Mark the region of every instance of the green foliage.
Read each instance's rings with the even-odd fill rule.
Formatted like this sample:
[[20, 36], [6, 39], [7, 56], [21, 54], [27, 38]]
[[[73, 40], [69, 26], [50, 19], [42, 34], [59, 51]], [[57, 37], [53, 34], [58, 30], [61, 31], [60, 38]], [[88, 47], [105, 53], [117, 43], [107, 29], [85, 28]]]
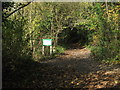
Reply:
[[[23, 57], [26, 58], [30, 57], [34, 60], [38, 60], [42, 57], [42, 39], [45, 38], [49, 38], [53, 39], [53, 46], [57, 48], [55, 54], [62, 53], [63, 53], [64, 49], [62, 46], [67, 46], [73, 43], [78, 43], [81, 45], [88, 45], [93, 46], [92, 51], [95, 57], [101, 60], [109, 59], [113, 59], [115, 60], [120, 57], [119, 52], [120, 54], [120, 49], [119, 47], [120, 43], [119, 38], [120, 40], [119, 21], [119, 5], [112, 3], [108, 3], [108, 11], [106, 8], [105, 3], [52, 3], [36, 3], [34, 2], [29, 5], [25, 7], [13, 14], [8, 18], [4, 19], [4, 22], [2, 23], [3, 27], [3, 57], [5, 60], [5, 62], [8, 62], [7, 59], [13, 61]], [[3, 16], [5, 16], [9, 14], [16, 9], [25, 4], [26, 3], [3, 3]], [[57, 46], [57, 45], [61, 45], [61, 46]]]
[[[111, 3], [108, 4], [108, 8], [110, 8], [112, 9], [107, 11], [104, 3], [98, 3], [96, 4], [95, 5], [95, 9], [94, 9], [96, 13], [95, 18], [91, 20], [93, 20], [96, 19], [97, 23], [96, 22], [96, 27], [94, 27], [98, 30], [94, 33], [93, 38], [93, 45], [95, 45], [95, 49], [94, 47], [92, 51], [93, 53], [93, 54], [97, 59], [102, 60], [114, 61], [116, 58], [117, 57], [118, 59], [120, 51], [118, 35], [120, 33], [116, 31], [120, 30], [117, 28], [120, 28], [116, 25], [118, 25], [118, 19], [114, 17], [116, 16], [117, 18], [119, 14], [117, 10], [118, 10], [118, 6], [115, 6]], [[106, 13], [106, 12], [110, 12], [111, 13]], [[114, 22], [112, 21], [115, 20]]]
[[[53, 68], [47, 67], [46, 72], [44, 69], [48, 65], [45, 65], [44, 68], [40, 66], [44, 65], [42, 64], [34, 62], [36, 61], [46, 60], [54, 58], [60, 54], [63, 54], [66, 49], [67, 48], [72, 44], [77, 44], [82, 46], [87, 45], [91, 49], [92, 53], [92, 55], [96, 60], [100, 60], [107, 63], [120, 63], [120, 29], [119, 25], [120, 21], [119, 15], [120, 17], [120, 2], [112, 3], [86, 3], [88, 2], [80, 3], [70, 3], [72, 2], [66, 3], [62, 2], [58, 3], [48, 2], [33, 2], [31, 3], [27, 6], [19, 10], [18, 11], [17, 9], [27, 3], [3, 2], [2, 5], [2, 14], [3, 18], [2, 27], [2, 52], [3, 66], [2, 64], [3, 70], [3, 76], [5, 77], [3, 81], [10, 82], [12, 81], [16, 83], [9, 83], [10, 88], [11, 87], [15, 87], [15, 85], [18, 87], [25, 87], [29, 86], [33, 87], [34, 82], [38, 85], [38, 81], [42, 78], [41, 75], [48, 71], [55, 70], [51, 69]], [[52, 43], [55, 50], [55, 51], [50, 57], [49, 52], [50, 51], [49, 47], [45, 47], [45, 52], [48, 52], [44, 55], [42, 55], [42, 39], [47, 39], [45, 38], [53, 39], [53, 43]], [[17, 10], [15, 13], [11, 14], [12, 15], [9, 14], [15, 10]], [[41, 79], [41, 84], [39, 85], [43, 85], [43, 83]], [[9, 15], [10, 15], [8, 18], [4, 18]], [[34, 69], [36, 72], [33, 73]], [[48, 74], [45, 75], [48, 76]], [[88, 81], [88, 79], [85, 80]], [[37, 72], [40, 71], [39, 73]], [[15, 82], [18, 81], [17, 83]]]
[[64, 47], [58, 45], [55, 50], [55, 53], [59, 54], [60, 53], [64, 53], [65, 49]]

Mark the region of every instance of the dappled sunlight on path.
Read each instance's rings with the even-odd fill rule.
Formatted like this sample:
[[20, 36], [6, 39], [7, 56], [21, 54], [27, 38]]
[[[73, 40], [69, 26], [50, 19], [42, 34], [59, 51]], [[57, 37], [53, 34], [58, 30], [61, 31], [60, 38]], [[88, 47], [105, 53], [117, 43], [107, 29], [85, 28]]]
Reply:
[[[101, 63], [90, 58], [90, 50], [84, 48], [82, 49], [73, 49], [65, 51], [65, 53], [54, 59], [49, 60], [41, 62], [42, 63], [46, 63], [50, 65], [51, 67], [55, 67], [56, 68], [56, 72], [62, 70], [66, 72], [64, 74], [66, 77], [65, 81], [67, 82], [66, 86], [63, 85], [62, 87], [78, 87], [95, 89], [96, 88], [102, 88], [109, 87], [107, 88], [114, 87], [118, 84], [119, 84], [120, 74], [120, 70], [119, 65], [112, 65]], [[68, 79], [66, 78], [69, 78], [69, 81], [67, 81]]]
[[87, 88], [93, 90], [93, 89], [102, 88], [110, 88], [115, 87], [120, 88], [120, 66], [118, 65], [113, 65], [102, 63], [99, 62], [92, 59], [90, 53], [91, 53], [89, 49], [84, 48], [82, 49], [76, 49], [66, 50], [64, 54], [62, 54], [58, 57], [54, 59], [47, 60], [39, 62], [29, 61], [25, 61], [22, 63], [18, 63], [18, 65], [16, 65], [16, 70], [10, 73], [6, 72], [3, 74], [4, 78], [3, 87], [14, 88], [14, 87], [23, 88], [60, 88], [58, 87], [65, 88]]
[[[65, 55], [60, 55], [60, 56], [54, 59], [43, 61], [40, 63], [46, 63], [52, 66], [66, 68], [71, 68], [78, 72], [82, 72], [81, 73], [85, 72], [87, 73], [96, 71], [105, 70], [109, 70], [113, 69], [113, 66], [108, 64], [109, 65], [102, 63], [101, 63], [92, 59], [90, 56], [91, 53], [90, 50], [89, 50], [85, 48], [81, 49], [78, 49], [66, 50], [64, 54]], [[114, 68], [118, 68], [120, 66], [115, 65], [117, 66], [114, 66]]]

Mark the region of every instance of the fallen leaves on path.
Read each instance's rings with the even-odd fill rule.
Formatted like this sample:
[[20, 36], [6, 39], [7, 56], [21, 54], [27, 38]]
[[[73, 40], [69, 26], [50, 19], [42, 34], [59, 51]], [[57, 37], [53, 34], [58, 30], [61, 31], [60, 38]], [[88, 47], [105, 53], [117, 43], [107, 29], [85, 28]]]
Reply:
[[84, 48], [85, 49], [81, 49], [67, 50], [64, 55], [62, 55], [59, 57], [55, 59], [43, 61], [44, 62], [36, 62], [24, 63], [16, 65], [17, 68], [16, 71], [10, 72], [11, 73], [5, 72], [3, 74], [3, 88], [45, 88], [85, 88], [93, 90], [93, 89], [104, 88], [120, 88], [120, 68], [112, 65], [101, 64], [89, 58], [90, 56], [90, 52], [88, 49]]

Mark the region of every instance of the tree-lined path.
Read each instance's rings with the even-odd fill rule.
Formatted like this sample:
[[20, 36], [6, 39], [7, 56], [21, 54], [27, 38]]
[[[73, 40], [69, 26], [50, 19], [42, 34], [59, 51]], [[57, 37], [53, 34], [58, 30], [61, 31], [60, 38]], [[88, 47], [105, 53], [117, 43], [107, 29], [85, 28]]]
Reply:
[[2, 84], [3, 88], [60, 88], [58, 87], [67, 88], [86, 88], [93, 90], [99, 88], [120, 88], [120, 29], [119, 25], [120, 21], [120, 2], [109, 2], [106, 0], [106, 2], [73, 2], [75, 3], [69, 2], [35, 2], [33, 0], [30, 2], [2, 2], [2, 47]]

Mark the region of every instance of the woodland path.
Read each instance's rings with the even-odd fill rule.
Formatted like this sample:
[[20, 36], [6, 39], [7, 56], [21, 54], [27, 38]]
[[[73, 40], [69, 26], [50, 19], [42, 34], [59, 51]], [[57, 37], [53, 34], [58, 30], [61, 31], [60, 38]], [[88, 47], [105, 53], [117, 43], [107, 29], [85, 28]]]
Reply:
[[3, 75], [4, 77], [3, 87], [14, 88], [16, 87], [21, 88], [63, 88], [85, 88], [93, 90], [99, 88], [120, 88], [120, 66], [118, 65], [109, 64], [101, 63], [92, 59], [90, 54], [91, 54], [90, 50], [84, 48], [82, 49], [72, 49], [66, 50], [64, 54], [62, 54], [58, 57], [50, 60], [48, 60], [37, 62], [32, 61], [28, 62], [29, 61], [20, 62], [16, 63], [16, 69], [12, 72], [9, 73], [7, 72], [4, 73], [8, 73]]
[[[49, 60], [41, 62], [42, 63], [47, 63], [50, 67], [54, 67], [55, 68], [51, 71], [51, 75], [53, 74], [54, 79], [55, 79], [58, 84], [57, 85], [57, 87], [71, 87], [86, 88], [92, 89], [101, 88], [106, 88], [118, 87], [120, 84], [120, 66], [118, 65], [107, 64], [101, 63], [92, 59], [90, 54], [91, 54], [90, 50], [84, 48], [82, 49], [76, 49], [66, 50], [64, 54], [62, 54], [58, 57], [54, 59]], [[52, 87], [56, 87], [56, 86], [50, 86]], [[61, 73], [62, 71], [63, 73], [63, 74]], [[61, 74], [56, 74], [59, 73]]]

